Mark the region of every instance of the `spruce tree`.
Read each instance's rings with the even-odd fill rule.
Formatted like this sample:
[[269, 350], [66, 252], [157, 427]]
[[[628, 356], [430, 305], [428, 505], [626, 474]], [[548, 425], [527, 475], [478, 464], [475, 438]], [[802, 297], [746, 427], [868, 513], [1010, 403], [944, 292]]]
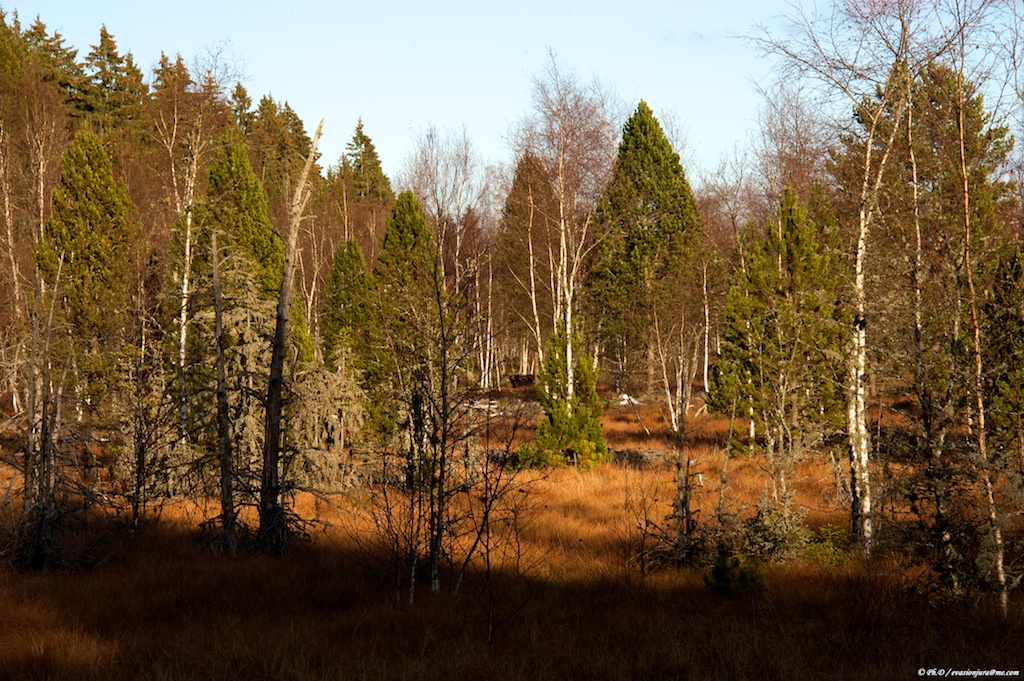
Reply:
[[641, 365], [646, 369], [646, 389], [652, 389], [656, 338], [652, 331], [657, 313], [662, 320], [670, 318], [678, 307], [680, 273], [692, 280], [696, 265], [686, 263], [686, 258], [694, 253], [703, 225], [695, 199], [678, 156], [648, 105], [643, 100], [625, 125], [612, 176], [598, 206], [596, 219], [604, 235], [587, 286], [593, 323], [609, 358], [614, 361], [616, 385], [625, 390], [629, 379]]
[[51, 214], [37, 252], [39, 264], [50, 286], [59, 288], [76, 339], [99, 350], [115, 350], [124, 339], [127, 310], [133, 283], [131, 275], [134, 250], [139, 232], [135, 219], [135, 209], [122, 182], [114, 176], [110, 159], [97, 135], [83, 128], [76, 136], [64, 156], [59, 188], [53, 193]]
[[209, 223], [220, 227], [247, 255], [253, 267], [261, 299], [276, 299], [281, 282], [284, 254], [282, 242], [272, 227], [267, 200], [260, 183], [252, 168], [244, 143], [234, 132], [228, 131], [209, 170], [207, 207]]
[[368, 342], [367, 335], [371, 321], [371, 300], [372, 282], [361, 249], [354, 239], [349, 238], [339, 243], [335, 250], [331, 266], [326, 279], [322, 302], [321, 321], [324, 362], [332, 366], [339, 354], [347, 350], [356, 350], [356, 362], [361, 365], [366, 363], [359, 360], [365, 353]]
[[394, 201], [394, 197], [389, 180], [383, 171], [378, 155], [370, 137], [364, 133], [362, 120], [359, 119], [352, 139], [346, 147], [345, 159], [350, 170], [356, 200], [376, 199], [384, 204], [390, 204]]
[[148, 91], [139, 68], [135, 64], [131, 54], [121, 55], [113, 37], [103, 25], [100, 32], [100, 40], [86, 57], [86, 65], [90, 70], [85, 97], [89, 118], [100, 132], [105, 135], [114, 133], [125, 135], [124, 125], [137, 125], [141, 120]]
[[416, 398], [412, 395], [413, 383], [424, 379], [430, 357], [425, 338], [436, 325], [431, 289], [437, 273], [434, 236], [427, 223], [419, 202], [410, 190], [399, 195], [387, 223], [387, 227], [373, 275], [373, 298], [376, 316], [366, 324], [371, 336], [361, 348], [359, 362], [364, 370], [364, 388], [370, 397], [368, 407], [371, 427], [382, 433], [394, 427], [400, 403], [405, 402], [407, 408]]

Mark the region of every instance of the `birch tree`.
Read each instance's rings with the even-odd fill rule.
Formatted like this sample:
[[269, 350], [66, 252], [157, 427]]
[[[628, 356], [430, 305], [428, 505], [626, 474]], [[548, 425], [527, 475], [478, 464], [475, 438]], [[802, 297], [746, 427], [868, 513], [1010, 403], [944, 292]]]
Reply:
[[551, 190], [553, 214], [549, 218], [551, 225], [548, 241], [537, 245], [542, 257], [546, 258], [551, 302], [551, 328], [562, 345], [560, 353], [569, 369], [565, 386], [565, 397], [571, 404], [575, 391], [575, 352], [573, 340], [578, 330], [577, 314], [586, 265], [595, 244], [594, 208], [610, 174], [614, 158], [616, 134], [608, 98], [597, 85], [583, 85], [575, 75], [561, 70], [552, 56], [544, 74], [534, 81], [532, 109], [516, 131], [516, 144], [519, 155], [534, 158]]
[[[919, 31], [923, 3], [913, 0], [879, 3], [856, 0], [839, 0], [826, 15], [808, 14], [800, 5], [791, 19], [792, 38], [780, 38], [762, 30], [753, 40], [764, 52], [781, 57], [784, 71], [792, 77], [812, 78], [820, 85], [821, 103], [834, 112], [836, 129], [859, 140], [860, 153], [856, 175], [842, 189], [853, 209], [850, 297], [853, 315], [847, 358], [846, 395], [846, 429], [850, 448], [851, 534], [868, 553], [874, 541], [870, 463], [872, 447], [867, 423], [868, 325], [872, 307], [865, 279], [871, 233], [879, 218], [879, 193], [884, 173], [899, 132], [899, 126], [884, 126], [885, 116], [893, 110], [901, 115], [907, 105], [907, 76], [928, 60], [932, 49]], [[854, 114], [851, 126], [850, 111]]]
[[175, 279], [178, 284], [177, 349], [179, 437], [188, 437], [187, 383], [186, 379], [189, 315], [193, 281], [193, 261], [196, 247], [194, 229], [195, 210], [207, 159], [212, 151], [217, 131], [219, 115], [223, 113], [224, 104], [210, 87], [202, 88], [195, 82], [178, 54], [173, 63], [166, 55], [162, 55], [154, 75], [152, 106], [153, 133], [163, 153], [169, 177], [170, 194], [176, 219], [181, 251]]

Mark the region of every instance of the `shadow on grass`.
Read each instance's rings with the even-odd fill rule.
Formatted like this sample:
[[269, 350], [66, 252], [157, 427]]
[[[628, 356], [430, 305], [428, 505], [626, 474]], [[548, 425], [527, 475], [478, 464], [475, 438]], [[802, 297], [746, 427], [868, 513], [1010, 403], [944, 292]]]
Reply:
[[915, 678], [919, 667], [1018, 669], [1022, 624], [1017, 608], [1006, 624], [986, 610], [936, 610], [917, 597], [899, 574], [862, 566], [837, 568], [797, 567], [769, 569], [767, 592], [731, 601], [709, 593], [700, 572], [667, 570], [648, 577], [643, 587], [627, 576], [597, 575], [572, 579], [543, 578], [543, 565], [536, 576], [471, 574], [460, 594], [421, 595], [408, 606], [368, 554], [320, 537], [279, 558], [245, 554], [229, 559], [198, 550], [191, 531], [158, 523], [113, 550], [108, 559], [86, 574], [6, 574], [0, 585], [0, 677], [15, 679], [682, 679], [816, 679]]

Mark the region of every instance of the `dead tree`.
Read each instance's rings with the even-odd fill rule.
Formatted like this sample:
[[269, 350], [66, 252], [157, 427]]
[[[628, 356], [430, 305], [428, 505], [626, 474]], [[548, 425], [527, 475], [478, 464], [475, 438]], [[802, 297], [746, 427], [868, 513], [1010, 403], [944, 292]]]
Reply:
[[268, 393], [266, 405], [265, 439], [261, 485], [257, 542], [261, 550], [272, 553], [282, 553], [286, 549], [287, 535], [287, 520], [281, 499], [281, 474], [280, 465], [282, 442], [283, 371], [297, 253], [297, 243], [302, 214], [309, 197], [306, 185], [308, 177], [313, 166], [323, 121], [321, 120], [313, 137], [305, 164], [296, 186], [290, 208], [289, 230], [286, 241], [284, 268], [277, 308], [275, 333], [272, 343]]

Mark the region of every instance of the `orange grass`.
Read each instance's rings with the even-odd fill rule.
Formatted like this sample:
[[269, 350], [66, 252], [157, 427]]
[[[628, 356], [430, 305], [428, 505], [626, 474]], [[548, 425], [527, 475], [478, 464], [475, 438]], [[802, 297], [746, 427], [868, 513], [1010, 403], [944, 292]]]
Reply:
[[[520, 481], [530, 494], [530, 510], [523, 518], [518, 574], [501, 567], [488, 581], [480, 571], [472, 572], [460, 594], [428, 595], [424, 586], [413, 605], [406, 605], [367, 548], [352, 539], [372, 530], [356, 499], [336, 498], [318, 507], [327, 524], [282, 559], [244, 554], [231, 560], [206, 553], [195, 541], [197, 524], [208, 510], [185, 504], [165, 508], [159, 521], [151, 520], [134, 539], [120, 537], [93, 571], [81, 574], [0, 574], [0, 679], [295, 679], [749, 679], [916, 679], [919, 667], [1020, 669], [1019, 643], [1024, 631], [1020, 598], [1014, 594], [1010, 621], [1001, 623], [985, 605], [976, 609], [935, 609], [910, 590], [911, 578], [893, 560], [849, 561], [836, 568], [807, 561], [768, 568], [768, 591], [730, 601], [707, 590], [702, 569], [663, 569], [638, 580], [632, 557], [643, 512], [659, 521], [667, 514], [674, 494], [673, 465], [640, 469], [608, 464], [588, 473], [572, 469], [523, 473]], [[799, 503], [810, 507], [809, 524], [845, 523], [845, 510], [834, 503], [832, 463], [813, 459], [798, 466], [792, 480]], [[687, 450], [704, 479], [694, 502], [706, 522], [712, 520], [720, 490], [721, 448], [727, 426], [708, 419], [693, 424], [708, 433]], [[729, 461], [727, 495], [735, 510], [744, 515], [766, 487], [762, 463], [740, 456]], [[646, 437], [628, 411], [609, 411], [605, 432], [630, 446], [654, 447], [658, 436]], [[310, 497], [297, 500], [300, 513], [311, 518], [317, 509]]]

